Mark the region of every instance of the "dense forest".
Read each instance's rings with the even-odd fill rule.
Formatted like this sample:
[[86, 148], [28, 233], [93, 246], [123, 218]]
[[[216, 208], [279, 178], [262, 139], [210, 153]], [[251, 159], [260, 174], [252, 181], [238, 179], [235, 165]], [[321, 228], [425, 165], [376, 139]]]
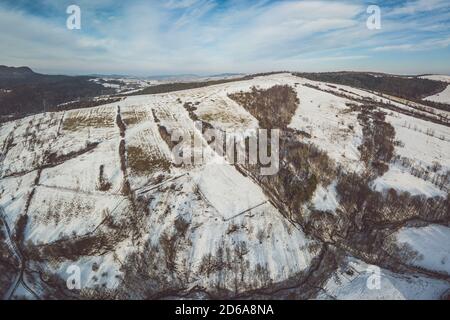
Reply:
[[19, 118], [31, 114], [47, 111], [54, 111], [59, 104], [76, 100], [84, 99], [105, 94], [114, 93], [114, 90], [102, 86], [91, 81], [92, 77], [78, 76], [45, 75], [36, 73], [26, 67], [16, 68], [0, 66], [0, 107], [0, 119], [5, 120]]

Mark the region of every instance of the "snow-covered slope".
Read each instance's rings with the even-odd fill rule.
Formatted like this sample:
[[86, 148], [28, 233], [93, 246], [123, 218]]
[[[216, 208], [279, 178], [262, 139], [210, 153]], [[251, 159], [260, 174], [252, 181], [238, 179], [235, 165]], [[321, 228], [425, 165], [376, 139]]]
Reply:
[[[450, 104], [450, 85], [448, 85], [446, 89], [443, 91], [434, 95], [426, 97], [423, 100], [447, 104]], [[426, 75], [424, 76], [420, 76], [420, 78], [443, 82], [450, 83], [450, 76], [446, 75]]]
[[448, 290], [448, 282], [436, 280], [425, 277], [414, 277], [406, 275], [399, 275], [373, 265], [369, 265], [359, 260], [352, 258], [346, 258], [343, 266], [339, 268], [326, 284], [319, 296], [320, 299], [359, 300], [432, 300], [439, 299], [442, 293]]
[[450, 83], [450, 76], [446, 75], [423, 75], [425, 76], [420, 76], [420, 78], [425, 79], [433, 80], [437, 81], [441, 81]]
[[441, 103], [450, 104], [450, 84], [445, 90], [441, 92], [431, 96], [424, 98], [424, 100], [426, 100]]
[[[303, 284], [301, 298], [354, 298], [437, 299], [450, 287], [448, 278], [434, 278], [419, 268], [403, 270], [383, 266], [381, 291], [368, 291], [364, 271], [370, 265], [361, 260], [365, 254], [349, 258], [360, 251], [338, 241], [342, 234], [332, 235], [326, 243], [323, 237], [324, 228], [316, 228], [313, 218], [318, 211], [325, 220], [329, 212], [338, 219], [349, 209], [343, 199], [339, 179], [344, 175], [366, 175], [369, 163], [362, 160], [362, 145], [367, 142], [367, 124], [361, 120], [365, 101], [389, 103], [398, 108], [391, 110], [379, 107], [385, 114], [385, 122], [395, 129], [395, 146], [386, 172], [370, 181], [370, 189], [383, 194], [392, 189], [415, 196], [444, 199], [448, 196], [448, 178], [450, 167], [450, 129], [446, 125], [418, 118], [425, 113], [437, 118], [440, 110], [420, 111], [414, 116], [403, 111], [413, 109], [409, 105], [354, 88], [311, 81], [283, 73], [190, 90], [154, 95], [130, 96], [121, 101], [93, 108], [41, 114], [3, 124], [0, 128], [0, 206], [4, 211], [4, 222], [13, 232], [12, 239], [21, 247], [25, 276], [20, 279], [33, 288], [14, 291], [7, 298], [19, 298], [23, 291], [33, 297], [69, 297], [139, 298], [188, 297], [193, 293], [205, 297], [250, 297], [286, 291]], [[213, 152], [202, 132], [194, 123], [194, 117], [218, 130], [255, 130], [261, 122], [243, 106], [230, 98], [230, 94], [268, 89], [277, 85], [289, 85], [301, 100], [287, 127], [295, 133], [294, 142], [317, 148], [327, 156], [333, 167], [334, 179], [326, 183], [319, 176], [310, 196], [297, 209], [288, 203], [279, 203], [279, 193], [291, 191], [280, 188], [274, 193], [263, 180], [259, 180]], [[447, 273], [448, 215], [443, 223], [416, 229], [402, 224], [391, 226], [398, 235], [391, 240], [399, 244], [407, 243], [425, 257], [423, 261], [405, 265]], [[177, 165], [163, 130], [171, 132], [176, 129], [197, 139], [206, 155], [202, 163]], [[70, 291], [64, 287], [70, 265], [81, 269], [81, 291]], [[341, 260], [354, 270], [351, 276], [335, 263]], [[329, 227], [341, 227], [344, 220], [335, 220]], [[331, 253], [335, 258], [330, 263], [325, 260]], [[352, 251], [343, 258], [340, 250]], [[187, 151], [191, 144], [183, 144], [183, 150]], [[3, 284], [14, 288], [15, 283]], [[190, 111], [186, 105], [196, 106]], [[282, 183], [291, 181], [279, 178]]]
[[406, 245], [413, 251], [417, 254], [411, 259], [410, 263], [424, 268], [450, 275], [450, 228], [439, 225], [431, 225], [423, 227], [410, 227], [400, 229], [396, 235], [397, 240], [400, 245]]

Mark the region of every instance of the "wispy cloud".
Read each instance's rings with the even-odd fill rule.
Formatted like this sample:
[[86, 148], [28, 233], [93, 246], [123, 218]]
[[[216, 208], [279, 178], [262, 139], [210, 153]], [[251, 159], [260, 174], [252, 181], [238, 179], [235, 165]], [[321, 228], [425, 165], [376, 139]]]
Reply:
[[385, 46], [377, 47], [372, 50], [375, 51], [379, 51], [377, 52], [386, 51], [408, 51], [413, 49], [414, 47], [413, 45], [409, 44], [402, 44], [404, 45], [399, 45]]
[[[210, 73], [234, 71], [245, 72], [263, 71], [274, 69], [311, 70], [358, 68], [395, 72], [390, 65], [377, 58], [379, 54], [387, 55], [384, 60], [399, 59], [403, 65], [407, 63], [405, 54], [423, 52], [422, 60], [426, 63], [427, 54], [444, 50], [442, 57], [442, 72], [450, 72], [449, 60], [450, 16], [450, 7], [447, 0], [403, 1], [394, 5], [390, 2], [380, 3], [382, 10], [382, 30], [372, 31], [366, 28], [367, 2], [349, 0], [331, 1], [326, 0], [312, 1], [228, 0], [171, 0], [167, 1], [147, 0], [133, 0], [121, 3], [111, 0], [90, 1], [86, 0], [77, 1], [82, 10], [82, 30], [70, 31], [65, 28], [66, 8], [72, 1], [60, 0], [44, 0], [31, 2], [19, 0], [4, 0], [0, 6], [0, 29], [9, 31], [0, 34], [1, 63], [15, 65], [29, 65], [43, 71], [79, 73], [103, 72], [138, 74], [195, 72], [200, 73]], [[411, 73], [417, 63], [411, 65]], [[437, 69], [437, 60], [432, 67]]]
[[395, 8], [389, 13], [391, 16], [398, 15], [409, 15], [437, 10], [442, 9], [448, 8], [449, 5], [447, 0], [416, 0], [414, 1], [407, 1], [406, 3]]

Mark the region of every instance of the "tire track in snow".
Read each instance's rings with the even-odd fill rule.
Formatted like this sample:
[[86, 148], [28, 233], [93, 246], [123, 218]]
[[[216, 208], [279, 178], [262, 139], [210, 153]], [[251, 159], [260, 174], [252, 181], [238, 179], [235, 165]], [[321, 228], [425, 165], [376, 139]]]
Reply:
[[22, 253], [17, 245], [13, 239], [12, 235], [11, 230], [5, 218], [6, 216], [3, 207], [0, 206], [0, 218], [5, 226], [10, 244], [10, 248], [12, 249], [12, 253], [19, 259], [20, 269], [13, 286], [9, 291], [10, 292], [6, 295], [8, 300], [11, 300], [15, 292], [20, 284], [39, 301], [39, 296], [27, 285], [24, 279], [24, 274], [26, 270], [26, 261]]

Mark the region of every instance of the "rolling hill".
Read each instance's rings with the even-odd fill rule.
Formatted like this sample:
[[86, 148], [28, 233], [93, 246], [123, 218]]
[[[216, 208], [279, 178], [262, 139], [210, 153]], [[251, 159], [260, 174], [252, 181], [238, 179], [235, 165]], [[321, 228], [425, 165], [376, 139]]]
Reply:
[[[444, 86], [424, 79], [425, 90], [410, 97], [405, 85], [389, 89], [379, 85], [351, 83], [336, 77], [283, 73], [275, 73], [187, 87], [163, 88], [123, 95], [120, 100], [93, 107], [38, 113], [0, 125], [0, 239], [0, 293], [4, 298], [55, 299], [130, 299], [239, 298], [264, 299], [445, 299], [450, 291], [450, 127], [449, 110], [420, 102], [419, 98]], [[259, 129], [280, 129], [279, 170], [273, 175], [261, 175], [262, 164], [237, 163], [226, 154], [217, 153], [205, 129], [213, 129], [245, 142]], [[203, 153], [202, 162], [177, 164], [170, 136], [175, 130], [195, 139], [194, 149], [189, 141], [179, 145], [182, 154]], [[70, 290], [66, 284], [71, 269], [80, 271], [80, 287]], [[374, 273], [380, 276], [379, 288], [368, 284]], [[18, 78], [30, 76], [30, 70], [13, 70]], [[72, 79], [84, 84], [86, 79]]]

